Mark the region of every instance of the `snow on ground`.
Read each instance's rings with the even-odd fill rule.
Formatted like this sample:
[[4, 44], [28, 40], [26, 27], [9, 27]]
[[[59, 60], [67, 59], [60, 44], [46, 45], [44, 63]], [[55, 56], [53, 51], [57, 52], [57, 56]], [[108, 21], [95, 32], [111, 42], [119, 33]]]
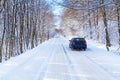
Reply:
[[28, 51], [25, 53], [19, 56], [11, 58], [11, 59], [5, 62], [0, 64], [0, 80], [120, 80], [120, 56], [107, 51], [100, 45], [96, 43], [96, 46], [95, 43], [89, 40], [87, 41], [88, 45], [88, 49], [85, 51], [81, 51], [71, 50], [68, 45], [69, 44], [69, 40], [65, 38], [61, 37], [56, 37], [47, 41], [33, 49]]

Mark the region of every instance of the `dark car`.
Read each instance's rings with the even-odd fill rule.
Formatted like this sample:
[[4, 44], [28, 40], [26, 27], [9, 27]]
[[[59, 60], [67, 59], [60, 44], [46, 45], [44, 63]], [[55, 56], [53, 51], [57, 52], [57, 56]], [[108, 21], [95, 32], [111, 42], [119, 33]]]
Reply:
[[85, 38], [72, 38], [72, 39], [68, 41], [70, 41], [69, 46], [72, 50], [75, 49], [81, 49], [86, 50], [87, 46], [87, 42], [86, 42]]

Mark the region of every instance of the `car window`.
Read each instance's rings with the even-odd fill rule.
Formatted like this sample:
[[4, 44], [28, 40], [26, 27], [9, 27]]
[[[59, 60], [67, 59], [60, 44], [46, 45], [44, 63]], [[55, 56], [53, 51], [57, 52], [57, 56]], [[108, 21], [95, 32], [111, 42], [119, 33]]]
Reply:
[[74, 41], [85, 41], [85, 39], [83, 38], [74, 38]]

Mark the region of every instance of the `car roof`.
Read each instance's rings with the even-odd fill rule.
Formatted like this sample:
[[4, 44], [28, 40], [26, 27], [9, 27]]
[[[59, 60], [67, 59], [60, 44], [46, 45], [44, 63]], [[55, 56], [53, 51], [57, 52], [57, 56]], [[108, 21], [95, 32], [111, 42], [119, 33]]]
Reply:
[[81, 38], [77, 37], [78, 38], [72, 38], [72, 40], [77, 40], [78, 39], [82, 41], [85, 41], [85, 38]]
[[86, 38], [82, 38], [76, 37], [78, 38], [71, 38], [74, 39], [84, 39]]

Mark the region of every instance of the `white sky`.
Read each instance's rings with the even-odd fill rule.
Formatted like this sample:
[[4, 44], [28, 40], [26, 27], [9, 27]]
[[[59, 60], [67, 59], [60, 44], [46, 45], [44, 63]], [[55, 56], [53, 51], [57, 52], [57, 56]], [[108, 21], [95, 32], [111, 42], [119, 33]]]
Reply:
[[61, 16], [63, 12], [64, 8], [61, 6], [57, 4], [57, 3], [62, 3], [64, 1], [62, 0], [55, 0], [54, 1], [58, 2], [56, 3], [54, 2], [52, 1], [54, 0], [45, 0], [51, 5], [52, 5], [52, 9], [54, 16], [55, 24], [58, 29], [60, 26], [61, 20]]

